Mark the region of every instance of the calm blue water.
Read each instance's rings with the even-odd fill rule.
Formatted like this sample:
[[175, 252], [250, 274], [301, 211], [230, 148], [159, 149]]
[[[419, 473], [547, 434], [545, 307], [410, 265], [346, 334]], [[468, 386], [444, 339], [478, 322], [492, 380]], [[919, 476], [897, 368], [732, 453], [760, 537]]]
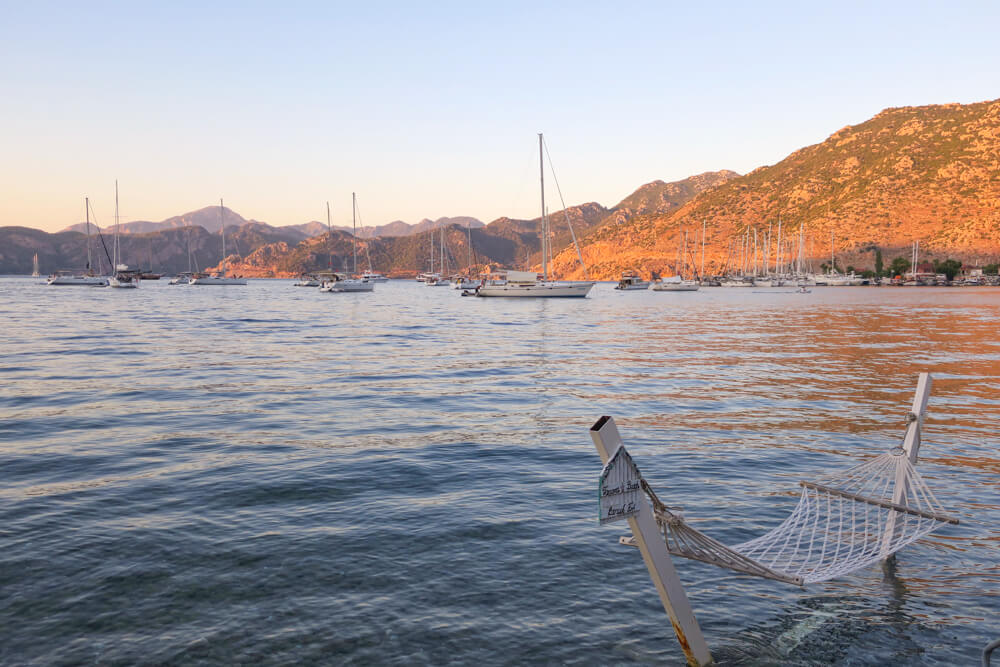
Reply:
[[943, 503], [963, 521], [900, 552], [892, 572], [875, 566], [838, 581], [802, 589], [683, 561], [677, 563], [716, 659], [732, 664], [975, 664], [982, 646], [1000, 635], [1000, 341], [1000, 289], [816, 288], [811, 295], [708, 289], [692, 294], [620, 293], [600, 284], [586, 301], [473, 299], [407, 282], [380, 284], [373, 295], [330, 295], [282, 281], [253, 281], [245, 288], [180, 287], [146, 282], [138, 291], [46, 287], [35, 278], [1, 278], [0, 300], [0, 662], [7, 664], [153, 663], [498, 664], [682, 664], [682, 655], [638, 552], [615, 543], [628, 526], [598, 527], [595, 497], [600, 464], [587, 430], [601, 414], [613, 414], [642, 471], [666, 503], [683, 506], [688, 520], [725, 542], [740, 541], [776, 525], [796, 503], [797, 481], [873, 454], [898, 442], [919, 370], [936, 377], [919, 467]]

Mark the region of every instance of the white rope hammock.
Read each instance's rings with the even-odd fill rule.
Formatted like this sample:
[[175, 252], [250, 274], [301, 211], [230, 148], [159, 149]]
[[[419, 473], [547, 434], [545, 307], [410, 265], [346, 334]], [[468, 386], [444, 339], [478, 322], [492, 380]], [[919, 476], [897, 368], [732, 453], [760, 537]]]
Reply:
[[[774, 529], [755, 539], [731, 546], [724, 545], [687, 524], [680, 512], [665, 506], [644, 482], [644, 488], [652, 501], [657, 522], [671, 554], [696, 560], [750, 574], [802, 585], [832, 579], [879, 561], [936, 529], [944, 523], [959, 523], [956, 519], [946, 516], [942, 507], [900, 447], [896, 448], [848, 470], [818, 478], [816, 482], [800, 482], [802, 489], [798, 504], [790, 516]], [[893, 493], [900, 483], [901, 494]]]
[[612, 417], [603, 415], [589, 431], [604, 464], [598, 483], [599, 520], [603, 524], [627, 519], [634, 535], [620, 538], [621, 543], [638, 547], [689, 664], [708, 665], [713, 660], [670, 555], [681, 556], [747, 574], [802, 585], [830, 580], [880, 561], [945, 524], [959, 521], [944, 514], [942, 507], [914, 467], [920, 444], [920, 433], [932, 381], [929, 373], [920, 374], [902, 445], [851, 468], [800, 483], [801, 492], [797, 506], [781, 524], [755, 539], [728, 546], [690, 526], [681, 512], [662, 503], [645, 480], [626, 449]]

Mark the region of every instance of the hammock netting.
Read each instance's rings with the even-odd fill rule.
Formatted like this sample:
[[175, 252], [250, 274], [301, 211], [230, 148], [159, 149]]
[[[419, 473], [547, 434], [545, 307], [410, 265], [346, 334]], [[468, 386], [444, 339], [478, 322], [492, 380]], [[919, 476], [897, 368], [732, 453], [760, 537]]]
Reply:
[[801, 585], [829, 580], [877, 562], [935, 530], [944, 523], [959, 523], [948, 516], [909, 460], [903, 449], [896, 448], [850, 469], [818, 478], [812, 482], [801, 482], [800, 500], [791, 515], [775, 528], [757, 538], [738, 544], [727, 546], [689, 526], [679, 512], [664, 505], [643, 481], [643, 486], [652, 501], [656, 518], [670, 553], [745, 573]]

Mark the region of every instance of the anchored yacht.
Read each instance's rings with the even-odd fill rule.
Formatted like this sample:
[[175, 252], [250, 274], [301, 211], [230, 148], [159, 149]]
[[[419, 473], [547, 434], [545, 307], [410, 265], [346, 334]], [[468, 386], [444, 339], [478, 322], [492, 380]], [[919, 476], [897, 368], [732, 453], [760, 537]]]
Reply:
[[189, 282], [190, 285], [203, 285], [216, 286], [239, 285], [247, 285], [246, 279], [234, 277], [227, 277], [226, 271], [225, 232], [223, 199], [220, 199], [220, 219], [222, 223], [221, 235], [222, 239], [222, 260], [219, 273], [215, 275], [193, 277]]
[[643, 279], [636, 272], [624, 272], [622, 276], [615, 288], [617, 290], [644, 290], [649, 289], [651, 282]]
[[545, 205], [544, 176], [544, 150], [543, 135], [539, 133], [540, 182], [541, 194], [541, 230], [542, 274], [541, 281], [535, 272], [525, 271], [507, 271], [506, 280], [498, 281], [488, 281], [476, 289], [475, 294], [481, 297], [568, 297], [585, 298], [594, 285], [594, 281], [549, 281], [548, 276], [548, 265], [550, 249], [548, 217]]

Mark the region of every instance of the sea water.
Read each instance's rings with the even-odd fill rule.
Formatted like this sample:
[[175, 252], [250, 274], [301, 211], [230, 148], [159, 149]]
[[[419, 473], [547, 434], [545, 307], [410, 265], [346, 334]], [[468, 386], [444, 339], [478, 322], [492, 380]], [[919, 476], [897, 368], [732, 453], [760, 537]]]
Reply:
[[246, 287], [194, 287], [147, 281], [137, 290], [47, 286], [33, 278], [1, 278], [0, 297], [0, 662], [7, 664], [153, 663], [486, 664], [683, 664], [683, 656], [637, 550], [616, 544], [628, 525], [598, 526], [597, 481], [601, 465], [587, 430], [600, 415], [613, 414], [636, 462], [663, 501], [682, 508], [690, 523], [728, 544], [775, 527], [796, 505], [798, 481], [856, 463], [899, 443], [919, 371], [935, 377], [918, 467], [946, 509], [962, 520], [904, 549], [889, 566], [874, 565], [832, 582], [800, 588], [677, 559], [677, 567], [717, 661], [736, 664], [974, 664], [987, 641], [1000, 637], [1000, 290], [985, 288], [816, 288], [810, 294], [713, 288], [691, 293], [618, 292], [600, 283], [586, 300], [477, 299], [403, 280], [380, 284], [372, 294], [327, 294], [286, 281], [251, 280]]

